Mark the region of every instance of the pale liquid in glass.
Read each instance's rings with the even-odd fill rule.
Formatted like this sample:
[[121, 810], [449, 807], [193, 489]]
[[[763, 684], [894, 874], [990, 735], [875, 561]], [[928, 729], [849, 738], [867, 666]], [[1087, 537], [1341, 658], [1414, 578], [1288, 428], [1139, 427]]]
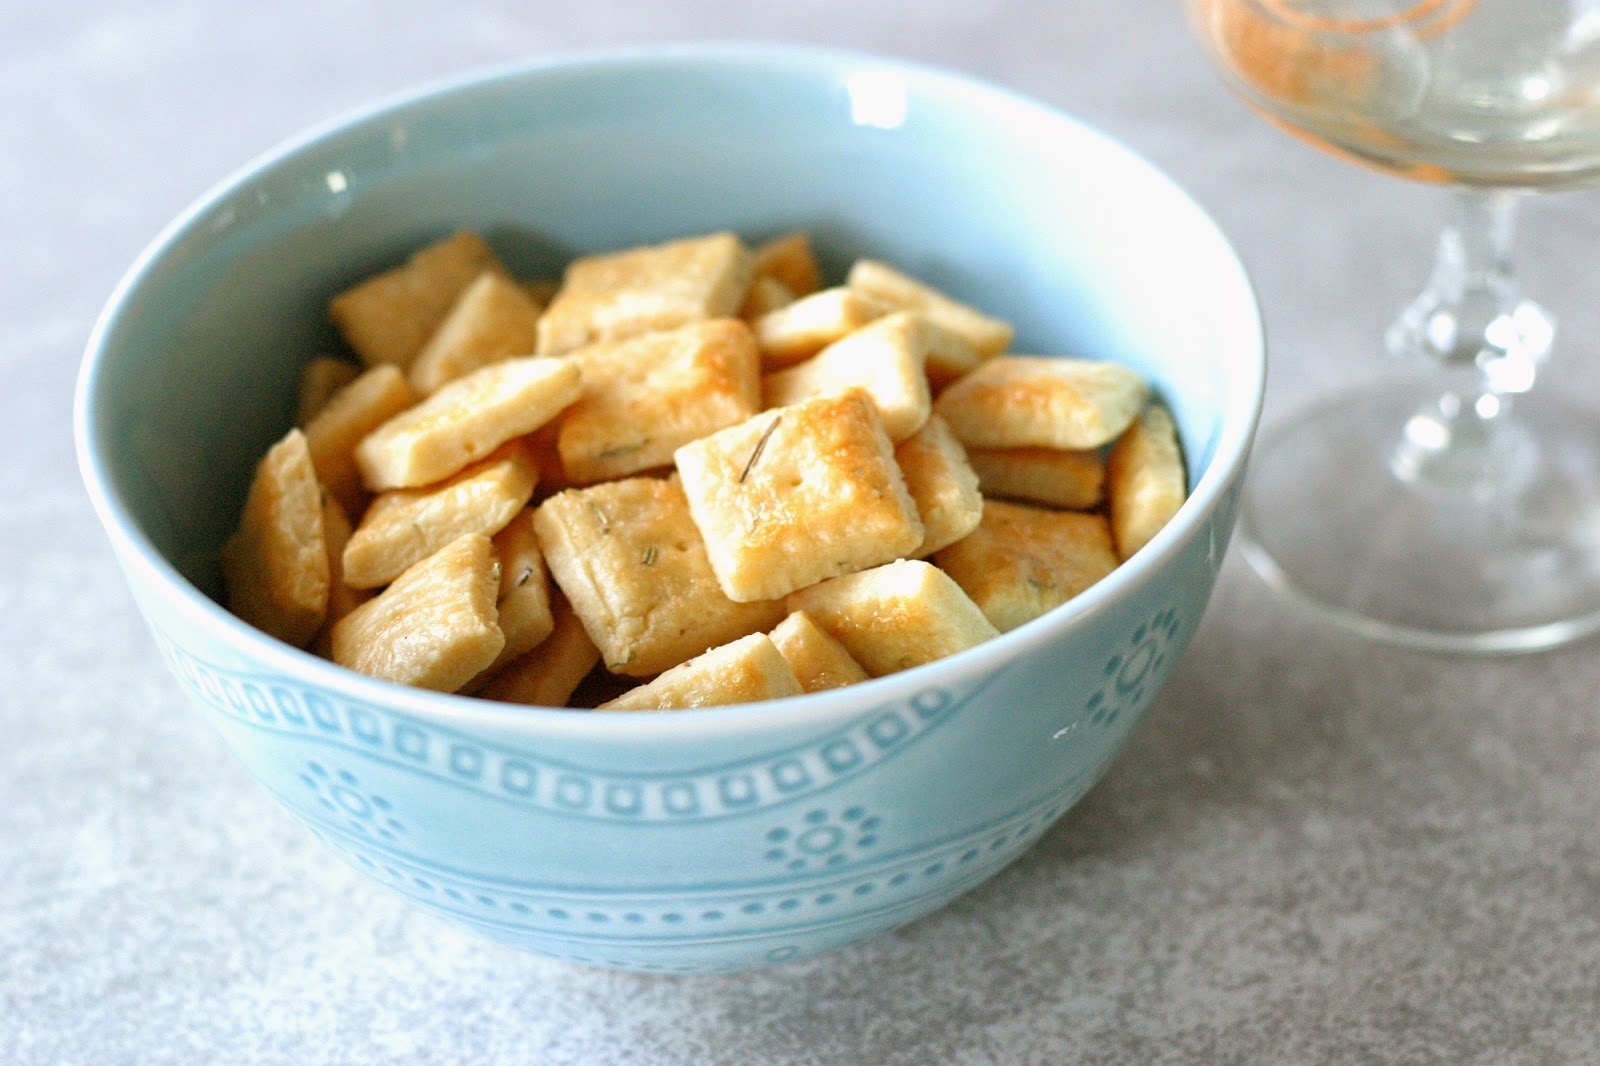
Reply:
[[1269, 117], [1322, 148], [1392, 173], [1424, 180], [1483, 186], [1556, 187], [1600, 181], [1600, 0], [1188, 0], [1197, 29], [1235, 90]]

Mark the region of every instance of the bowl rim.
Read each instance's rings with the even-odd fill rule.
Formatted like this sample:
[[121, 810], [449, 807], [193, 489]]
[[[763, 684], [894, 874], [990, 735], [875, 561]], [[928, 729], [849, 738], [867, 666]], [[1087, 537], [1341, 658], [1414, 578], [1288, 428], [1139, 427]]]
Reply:
[[[87, 339], [73, 397], [74, 440], [80, 476], [122, 566], [137, 572], [144, 589], [157, 591], [167, 606], [267, 672], [324, 689], [351, 703], [402, 713], [443, 726], [600, 739], [674, 737], [818, 724], [899, 701], [970, 675], [985, 676], [1083, 626], [1157, 579], [1159, 569], [1221, 508], [1226, 488], [1241, 476], [1261, 416], [1266, 376], [1265, 332], [1258, 296], [1238, 253], [1211, 215], [1170, 176], [1122, 141], [1052, 105], [992, 81], [959, 71], [894, 56], [810, 45], [737, 42], [681, 42], [672, 44], [575, 51], [483, 67], [424, 83], [333, 115], [268, 149], [215, 183], [156, 233], [113, 288]], [[96, 387], [110, 358], [109, 343], [135, 293], [168, 252], [222, 201], [279, 165], [358, 126], [376, 123], [421, 105], [521, 81], [532, 85], [577, 71], [649, 70], [779, 70], [841, 84], [860, 74], [898, 78], [910, 92], [941, 90], [982, 108], [1002, 107], [1035, 123], [1076, 131], [1149, 176], [1187, 209], [1220, 251], [1212, 284], [1226, 288], [1247, 313], [1218, 318], [1219, 341], [1237, 347], [1241, 385], [1224, 398], [1213, 457], [1175, 516], [1147, 545], [1105, 578], [1065, 604], [997, 638], [921, 667], [839, 689], [753, 703], [636, 714], [604, 714], [504, 703], [413, 688], [363, 675], [268, 636], [234, 616], [184, 577], [151, 542], [111, 484], [105, 441], [95, 407]]]

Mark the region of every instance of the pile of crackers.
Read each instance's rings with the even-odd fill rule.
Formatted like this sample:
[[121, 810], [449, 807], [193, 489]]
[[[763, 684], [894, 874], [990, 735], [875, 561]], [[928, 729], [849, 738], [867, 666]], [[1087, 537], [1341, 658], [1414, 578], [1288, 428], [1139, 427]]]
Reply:
[[333, 297], [328, 312], [356, 358], [317, 357], [304, 368], [297, 423], [259, 463], [237, 530], [222, 552], [230, 610], [267, 633], [375, 678], [522, 704], [651, 710], [743, 703], [828, 689], [915, 667], [987, 641], [1068, 601], [1136, 552], [1170, 519], [1187, 494], [1183, 459], [1171, 417], [1134, 370], [1110, 362], [1011, 354], [1012, 327], [880, 261], [857, 260], [842, 284], [825, 288], [808, 235], [793, 232], [754, 247], [727, 231], [575, 259], [559, 280], [516, 279], [479, 235], [463, 230]]

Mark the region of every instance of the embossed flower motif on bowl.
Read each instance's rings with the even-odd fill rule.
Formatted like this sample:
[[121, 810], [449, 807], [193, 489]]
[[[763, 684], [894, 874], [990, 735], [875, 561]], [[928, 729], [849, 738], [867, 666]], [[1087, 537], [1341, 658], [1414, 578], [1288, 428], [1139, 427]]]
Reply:
[[808, 810], [798, 826], [781, 826], [770, 829], [764, 837], [770, 846], [764, 857], [793, 871], [845, 865], [855, 855], [873, 847], [877, 842], [876, 832], [883, 821], [880, 817], [868, 814], [861, 806], [851, 806], [836, 816], [821, 808]]

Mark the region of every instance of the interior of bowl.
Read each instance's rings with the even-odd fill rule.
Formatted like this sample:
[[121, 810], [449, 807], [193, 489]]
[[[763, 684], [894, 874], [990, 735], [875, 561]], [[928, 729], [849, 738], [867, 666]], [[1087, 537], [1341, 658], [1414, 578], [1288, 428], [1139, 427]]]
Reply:
[[232, 527], [255, 461], [287, 428], [299, 368], [308, 358], [340, 348], [324, 312], [329, 295], [457, 228], [478, 228], [517, 273], [554, 277], [572, 255], [729, 228], [753, 241], [794, 228], [810, 232], [833, 281], [856, 256], [881, 258], [1017, 326], [1016, 350], [1120, 360], [1145, 372], [1176, 414], [1197, 498], [1242, 462], [1262, 396], [1259, 321], [1244, 273], [1206, 214], [1156, 170], [1106, 137], [1034, 103], [960, 77], [870, 57], [796, 49], [725, 46], [586, 57], [468, 78], [339, 121], [254, 163], [197, 204], [153, 244], [116, 293], [91, 342], [79, 396], [80, 451], [91, 491], [128, 550], [147, 553], [214, 598], [219, 545]]

